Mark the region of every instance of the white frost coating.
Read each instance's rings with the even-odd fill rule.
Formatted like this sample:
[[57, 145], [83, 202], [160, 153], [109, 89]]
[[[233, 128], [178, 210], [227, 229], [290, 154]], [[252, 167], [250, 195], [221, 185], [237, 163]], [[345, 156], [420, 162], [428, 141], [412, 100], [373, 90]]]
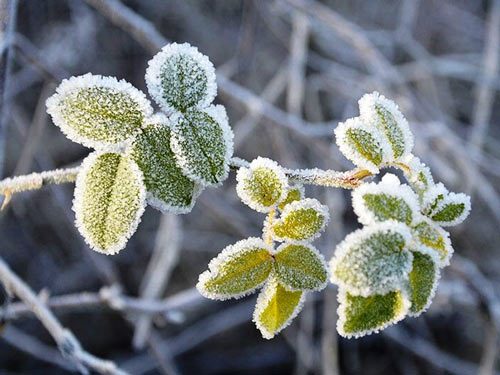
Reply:
[[63, 169], [58, 169], [50, 171], [45, 171], [38, 173], [33, 173], [26, 175], [11, 177], [0, 181], [0, 194], [15, 193], [30, 190], [40, 189], [44, 184], [44, 180], [49, 180], [53, 183], [60, 184], [58, 183], [72, 182], [74, 181], [74, 177], [80, 169], [80, 167], [73, 167], [75, 168]]
[[466, 219], [470, 212], [471, 208], [471, 204], [469, 196], [463, 193], [457, 193], [451, 192], [446, 195], [444, 199], [440, 201], [437, 207], [433, 212], [433, 215], [441, 211], [446, 205], [453, 204], [463, 204], [464, 208], [463, 212], [455, 219], [451, 221], [434, 221], [438, 224], [442, 226], [452, 226], [457, 225], [461, 223]]
[[[400, 130], [402, 131], [405, 145], [403, 154], [399, 157], [395, 158], [391, 147], [383, 150], [389, 152], [385, 154], [384, 161], [389, 162], [397, 160], [402, 160], [410, 154], [413, 148], [414, 142], [413, 137], [408, 122], [402, 114], [396, 103], [375, 91], [373, 93], [364, 95], [358, 102], [360, 111], [360, 116], [363, 121], [371, 127], [376, 128], [376, 124], [379, 119], [375, 108], [376, 104], [381, 106], [393, 116]], [[390, 143], [386, 139], [384, 143]]]
[[271, 254], [273, 250], [272, 247], [267, 244], [260, 238], [252, 237], [239, 241], [232, 245], [228, 246], [224, 249], [214, 258], [208, 263], [208, 270], [200, 274], [198, 282], [196, 286], [198, 290], [204, 297], [215, 300], [239, 299], [252, 293], [264, 285], [266, 281], [263, 282], [252, 289], [246, 291], [239, 294], [232, 294], [230, 295], [214, 293], [205, 289], [204, 284], [211, 279], [217, 276], [222, 265], [226, 262], [232, 259], [236, 255], [240, 255], [257, 248], [260, 249], [266, 249]]
[[387, 172], [379, 183], [366, 183], [353, 190], [352, 195], [352, 203], [354, 211], [358, 217], [358, 221], [362, 224], [367, 225], [373, 224], [379, 222], [374, 213], [374, 212], [367, 208], [363, 197], [366, 194], [381, 194], [402, 199], [410, 208], [412, 212], [412, 221], [414, 222], [420, 215], [420, 207], [417, 195], [413, 191], [407, 184], [401, 184], [397, 176], [396, 176]]
[[[435, 267], [434, 268], [434, 280], [430, 294], [426, 304], [421, 310], [419, 313], [412, 313], [411, 310], [408, 310], [408, 316], [413, 317], [417, 317], [428, 310], [434, 298], [440, 278], [441, 275], [439, 266]], [[410, 287], [409, 282], [404, 288], [406, 294], [407, 292], [409, 296], [410, 291]], [[425, 255], [429, 255], [426, 251], [414, 250], [419, 252]]]
[[448, 266], [450, 264], [450, 260], [454, 252], [454, 250], [451, 241], [449, 232], [445, 230], [438, 225], [430, 219], [422, 215], [419, 220], [415, 225], [415, 226], [422, 222], [425, 222], [432, 227], [432, 229], [436, 230], [443, 239], [443, 244], [446, 255], [444, 258], [441, 257], [439, 251], [432, 247], [425, 245], [422, 241], [421, 242], [416, 232], [414, 235], [413, 238], [413, 243], [410, 247], [411, 249], [427, 255], [431, 256], [437, 265], [441, 268]]
[[212, 63], [207, 56], [199, 52], [197, 47], [192, 46], [188, 43], [176, 44], [178, 43], [172, 43], [163, 47], [161, 51], [156, 54], [148, 63], [148, 67], [146, 71], [145, 79], [150, 95], [161, 108], [168, 113], [176, 112], [178, 110], [167, 104], [163, 97], [163, 92], [160, 75], [162, 71], [162, 67], [165, 63], [167, 59], [177, 55], [182, 55], [187, 56], [194, 60], [201, 68], [205, 73], [207, 80], [206, 96], [195, 106], [200, 109], [206, 107], [212, 103], [217, 93], [217, 89], [215, 69]]
[[[266, 329], [260, 322], [259, 317], [268, 305], [271, 300], [272, 300], [276, 286], [279, 282], [273, 277], [270, 277], [262, 290], [259, 294], [256, 302], [256, 306], [253, 315], [253, 321], [265, 339], [271, 339], [278, 333], [290, 325], [294, 318], [299, 314], [303, 307], [305, 300], [306, 292], [302, 292], [300, 299], [295, 309], [288, 319], [282, 324], [276, 332], [271, 332]], [[281, 285], [287, 289], [283, 284]]]
[[387, 155], [390, 150], [390, 145], [385, 140], [378, 129], [370, 127], [363, 123], [360, 117], [355, 117], [338, 124], [334, 131], [336, 139], [336, 142], [341, 152], [345, 157], [353, 162], [357, 166], [368, 170], [375, 175], [379, 172], [379, 167], [364, 157], [356, 150], [351, 147], [348, 142], [346, 133], [348, 129], [359, 129], [370, 133], [382, 151], [382, 155]]
[[[274, 240], [281, 242], [285, 241], [290, 244], [299, 244], [303, 245], [314, 240], [318, 238], [325, 229], [329, 221], [330, 217], [328, 207], [320, 203], [317, 199], [310, 198], [306, 198], [301, 200], [292, 202], [285, 206], [284, 210], [282, 212], [280, 219], [274, 222], [273, 225], [282, 224], [286, 217], [295, 211], [306, 209], [314, 209], [317, 213], [323, 217], [323, 222], [320, 228], [312, 236], [307, 238], [303, 240], [296, 240], [289, 238], [282, 238], [277, 235], [272, 231], [272, 227], [268, 229], [270, 229]], [[270, 227], [266, 219], [264, 226]]]
[[[190, 164], [189, 157], [184, 151], [175, 137], [171, 137], [170, 144], [172, 151], [174, 152], [177, 164], [185, 176], [194, 181], [204, 186], [220, 186], [227, 177], [229, 173], [230, 166], [229, 163], [233, 155], [234, 143], [233, 144], [234, 134], [229, 124], [227, 113], [223, 105], [212, 105], [201, 110], [213, 119], [220, 127], [222, 131], [223, 141], [225, 146], [224, 161], [224, 173], [217, 184], [207, 184], [206, 181], [201, 180], [199, 176], [193, 173]], [[174, 125], [182, 120], [182, 114], [176, 113], [170, 117], [170, 119]]]
[[[404, 282], [408, 280], [408, 275], [411, 270], [412, 264], [412, 255], [408, 249], [412, 239], [412, 235], [410, 229], [403, 223], [392, 220], [374, 224], [355, 231], [346, 236], [344, 240], [337, 245], [334, 256], [329, 262], [330, 272], [330, 281], [340, 287], [338, 288], [344, 288], [353, 295], [366, 297], [375, 294], [385, 294], [388, 292], [400, 289]], [[373, 254], [374, 250], [368, 246], [364, 246], [361, 251], [354, 253], [351, 249], [360, 247], [368, 238], [377, 233], [397, 233], [403, 237], [405, 245], [400, 253], [407, 253], [408, 256], [406, 264], [398, 264], [402, 267], [397, 269], [389, 269], [389, 264], [380, 267], [375, 267], [373, 260], [367, 264], [374, 269], [362, 269], [363, 263], [367, 263], [367, 258]], [[336, 268], [345, 260], [354, 266], [349, 272], [354, 275], [357, 280], [350, 284], [338, 278], [335, 273]]]
[[[433, 185], [434, 181], [430, 170], [419, 158], [413, 155], [409, 155], [405, 163], [410, 169], [409, 175], [405, 170], [405, 175], [409, 182], [418, 189], [422, 191], [427, 189], [428, 187]], [[427, 186], [419, 179], [420, 172], [424, 175], [427, 181]]]
[[[317, 287], [318, 288], [307, 290], [310, 291], [320, 291], [324, 289], [327, 285], [330, 278], [330, 271], [327, 263], [322, 253], [317, 249], [313, 246], [309, 244], [300, 244], [309, 249], [318, 259], [323, 266], [326, 272], [326, 281], [322, 284]], [[291, 244], [289, 243], [283, 243], [273, 252], [275, 256]], [[282, 283], [287, 289], [294, 290], [298, 290], [300, 289], [295, 289], [289, 286]]]
[[437, 198], [441, 195], [445, 198], [448, 193], [448, 191], [442, 183], [437, 183], [439, 184], [431, 185], [427, 191], [425, 191], [422, 197], [422, 212], [431, 217], [438, 205], [433, 208], [431, 207]]
[[153, 110], [149, 101], [146, 97], [144, 93], [133, 86], [125, 80], [118, 80], [113, 77], [109, 77], [87, 73], [87, 74], [63, 80], [60, 85], [56, 88], [56, 93], [46, 100], [47, 113], [51, 115], [53, 121], [69, 139], [75, 142], [91, 148], [106, 150], [110, 151], [119, 149], [122, 144], [111, 144], [107, 142], [97, 141], [79, 135], [72, 127], [68, 125], [61, 112], [61, 102], [69, 95], [78, 90], [95, 87], [101, 87], [106, 88], [129, 95], [132, 100], [136, 102], [144, 114], [145, 118], [152, 115]]
[[[262, 157], [258, 157], [250, 163], [249, 168], [239, 168], [236, 177], [237, 182], [236, 189], [237, 194], [242, 201], [244, 203], [257, 212], [266, 213], [275, 208], [282, 201], [287, 197], [288, 180], [281, 166], [276, 162], [270, 159]], [[245, 181], [251, 178], [252, 174], [252, 170], [258, 169], [263, 168], [272, 170], [281, 182], [281, 192], [280, 197], [274, 205], [268, 207], [256, 202], [245, 189]]]
[[95, 151], [90, 154], [82, 161], [81, 168], [78, 174], [75, 185], [73, 203], [72, 209], [75, 213], [75, 225], [83, 237], [86, 243], [95, 251], [108, 255], [113, 255], [117, 253], [125, 247], [129, 238], [134, 234], [140, 222], [146, 206], [146, 189], [143, 180], [143, 176], [141, 171], [134, 161], [130, 159], [130, 163], [134, 174], [138, 179], [141, 187], [139, 199], [142, 203], [137, 211], [136, 216], [130, 225], [129, 230], [116, 244], [106, 250], [93, 243], [90, 235], [86, 229], [83, 220], [83, 200], [87, 174], [94, 164], [97, 158], [103, 154], [108, 153], [103, 151]]
[[403, 306], [401, 310], [398, 315], [391, 320], [383, 324], [376, 328], [358, 332], [352, 333], [344, 331], [343, 327], [346, 321], [346, 318], [347, 292], [344, 288], [340, 288], [337, 296], [338, 304], [337, 312], [338, 316], [337, 325], [337, 330], [339, 334], [343, 337], [348, 338], [359, 338], [365, 336], [370, 335], [374, 333], [376, 334], [383, 330], [389, 326], [395, 324], [404, 319], [408, 312], [411, 305], [410, 301], [405, 290], [400, 290], [403, 295]]

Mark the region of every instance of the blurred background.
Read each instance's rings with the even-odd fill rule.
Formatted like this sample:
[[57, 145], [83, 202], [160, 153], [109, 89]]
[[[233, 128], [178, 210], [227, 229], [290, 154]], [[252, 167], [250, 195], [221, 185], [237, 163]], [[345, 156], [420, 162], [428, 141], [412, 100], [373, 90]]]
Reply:
[[[357, 100], [366, 92], [377, 90], [397, 102], [408, 119], [416, 139], [415, 152], [450, 190], [472, 194], [472, 214], [464, 224], [451, 229], [455, 255], [444, 273], [431, 310], [417, 319], [409, 318], [382, 333], [355, 340], [345, 340], [336, 335], [336, 287], [331, 285], [321, 293], [310, 294], [304, 309], [292, 325], [271, 341], [263, 339], [250, 320], [256, 295], [241, 300], [221, 302], [205, 301], [193, 288], [211, 258], [228, 245], [248, 236], [260, 235], [263, 217], [238, 201], [233, 172], [222, 188], [204, 190], [191, 214], [180, 216], [163, 215], [148, 207], [138, 230], [121, 253], [111, 258], [90, 251], [73, 225], [72, 185], [48, 186], [38, 191], [17, 194], [0, 217], [0, 254], [15, 272], [46, 300], [62, 323], [73, 332], [87, 351], [113, 361], [124, 370], [136, 374], [499, 374], [500, 264], [499, 250], [500, 198], [500, 75], [500, 1], [467, 0], [322, 0], [246, 0], [242, 1], [152, 0], [0, 0], [1, 104], [0, 161], [2, 177], [77, 165], [90, 151], [66, 139], [45, 113], [45, 101], [62, 79], [89, 72], [123, 78], [145, 91], [144, 73], [148, 61], [167, 41], [190, 42], [208, 56], [218, 69], [218, 102], [226, 106], [235, 136], [235, 155], [250, 160], [260, 155], [274, 159], [285, 167], [347, 170], [353, 167], [337, 150], [332, 131], [338, 122], [358, 114]], [[47, 331], [18, 301], [1, 311], [6, 322], [0, 335], [0, 374], [65, 374], [76, 370], [72, 363], [63, 358]], [[344, 190], [307, 187], [307, 196], [316, 197], [330, 207], [332, 218], [329, 228], [316, 244], [328, 260], [342, 237], [359, 226], [350, 206], [350, 193]]]

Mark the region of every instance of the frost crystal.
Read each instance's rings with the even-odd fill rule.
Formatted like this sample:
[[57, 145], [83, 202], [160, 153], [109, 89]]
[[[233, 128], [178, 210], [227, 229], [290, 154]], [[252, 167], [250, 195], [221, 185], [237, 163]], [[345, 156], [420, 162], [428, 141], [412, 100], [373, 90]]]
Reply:
[[426, 216], [430, 217], [433, 221], [442, 226], [452, 226], [460, 224], [469, 215], [471, 206], [470, 201], [470, 197], [462, 193], [456, 193], [450, 192], [440, 183], [433, 186], [424, 193], [422, 200], [423, 212]]
[[409, 228], [404, 224], [394, 221], [386, 221], [356, 231], [350, 234], [337, 246], [334, 257], [330, 262], [331, 281], [353, 294], [366, 297], [373, 294], [384, 294], [390, 291], [400, 289], [411, 270], [412, 255], [407, 248], [411, 240], [411, 234]]
[[243, 202], [253, 209], [259, 212], [268, 212], [275, 207], [280, 202], [286, 198], [288, 181], [281, 167], [275, 162], [266, 158], [258, 157], [251, 162], [249, 168], [239, 168], [237, 175], [237, 183], [236, 190], [238, 195]]
[[47, 111], [52, 117], [53, 121], [69, 139], [86, 146], [98, 149], [116, 149], [126, 140], [135, 136], [143, 123], [144, 119], [152, 114], [152, 109], [150, 104], [143, 93], [124, 80], [119, 81], [112, 77], [104, 77], [97, 75], [86, 74], [82, 76], [74, 77], [64, 80], [58, 87], [55, 94], [46, 101]]
[[97, 251], [108, 255], [117, 253], [125, 246], [127, 241], [135, 231], [139, 223], [145, 207], [146, 195], [142, 174], [135, 162], [129, 158], [119, 154], [94, 152], [84, 160], [76, 181], [73, 204], [73, 209], [76, 215], [76, 226], [91, 248]]
[[186, 43], [182, 44], [173, 43], [166, 46], [150, 60], [146, 73], [146, 81], [150, 94], [166, 113], [177, 111], [185, 112], [189, 108], [202, 109], [211, 104], [216, 95], [217, 88], [216, 84], [215, 69], [213, 65], [206, 56], [200, 53], [197, 48]]
[[203, 185], [218, 185], [226, 179], [229, 171], [229, 161], [233, 153], [233, 132], [229, 126], [226, 112], [224, 106], [218, 105], [199, 110], [189, 110], [183, 115], [174, 116], [174, 121], [170, 143], [172, 150], [175, 155], [178, 165], [186, 176]]

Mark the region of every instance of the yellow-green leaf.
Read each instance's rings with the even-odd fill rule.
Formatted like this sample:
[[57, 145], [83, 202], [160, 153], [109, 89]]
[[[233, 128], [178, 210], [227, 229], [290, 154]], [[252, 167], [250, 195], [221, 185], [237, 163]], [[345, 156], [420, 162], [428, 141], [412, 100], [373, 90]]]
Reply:
[[255, 238], [249, 238], [227, 247], [215, 258], [209, 263], [209, 270], [200, 275], [197, 287], [201, 294], [206, 297], [212, 299], [224, 300], [230, 298], [239, 298], [252, 292], [263, 284], [267, 279], [273, 267], [273, 260], [269, 246], [264, 243], [261, 239]]
[[322, 290], [327, 284], [328, 274], [325, 262], [323, 257], [314, 247], [307, 245], [282, 244], [276, 251], [275, 256], [275, 276], [280, 282], [291, 289], [302, 290]]
[[144, 174], [144, 181], [148, 194], [148, 202], [154, 207], [164, 212], [183, 213], [189, 212], [194, 204], [195, 200], [201, 189], [198, 185], [185, 176], [177, 165], [174, 154], [170, 147], [171, 131], [168, 120], [165, 116], [157, 115], [147, 121], [147, 125], [143, 129], [134, 141], [130, 149], [130, 154]]
[[304, 190], [303, 186], [299, 185], [300, 186], [294, 186], [289, 188], [287, 192], [286, 197], [279, 203], [278, 207], [280, 211], [283, 211], [286, 206], [287, 205], [295, 201], [298, 201], [304, 198]]
[[434, 257], [442, 268], [448, 264], [453, 251], [449, 237], [449, 233], [444, 230], [435, 224], [428, 220], [423, 220], [413, 227], [413, 231], [418, 241], [425, 250], [425, 252]]
[[54, 122], [63, 132], [69, 138], [75, 142], [94, 148], [102, 148], [120, 145], [126, 140], [136, 135], [146, 117], [151, 115], [152, 109], [144, 94], [125, 81], [118, 81], [112, 77], [104, 77], [96, 75], [87, 74], [82, 76], [71, 78], [62, 82], [57, 89], [57, 93], [47, 100], [47, 112], [51, 115]]
[[293, 202], [287, 205], [283, 211], [280, 219], [273, 224], [271, 228], [274, 239], [278, 241], [299, 242], [306, 241], [310, 241], [318, 237], [325, 227], [329, 219], [328, 208], [315, 199], [311, 199], [307, 198], [302, 200]]
[[431, 256], [415, 251], [414, 253], [412, 270], [409, 275], [410, 295], [411, 306], [410, 309], [410, 315], [414, 316], [418, 316], [428, 308], [432, 301], [436, 289], [439, 276], [439, 268]]
[[364, 336], [375, 332], [376, 333], [390, 325], [396, 323], [404, 318], [409, 308], [409, 303], [405, 295], [400, 291], [393, 291], [383, 295], [372, 295], [367, 297], [357, 296], [353, 295], [340, 288], [338, 300], [340, 304], [338, 310], [339, 318], [337, 322], [337, 330], [340, 335], [349, 338], [353, 337], [355, 338]]
[[76, 223], [79, 230], [87, 242], [94, 250], [107, 254], [114, 254], [123, 248], [130, 237], [135, 231], [144, 210], [146, 194], [142, 174], [134, 161], [127, 157], [116, 153], [102, 153], [94, 152], [85, 159], [76, 181], [75, 196], [73, 207], [76, 215]]
[[288, 326], [293, 319], [301, 310], [304, 296], [304, 292], [300, 291], [291, 291], [287, 289], [274, 278], [271, 278], [259, 295], [253, 316], [253, 320], [264, 338], [269, 339], [273, 338], [277, 333]]

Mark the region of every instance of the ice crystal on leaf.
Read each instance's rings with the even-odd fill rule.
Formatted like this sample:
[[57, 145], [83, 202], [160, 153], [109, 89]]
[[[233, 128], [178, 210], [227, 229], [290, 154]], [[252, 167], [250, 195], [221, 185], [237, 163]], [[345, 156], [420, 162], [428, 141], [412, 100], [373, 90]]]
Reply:
[[75, 196], [73, 203], [73, 209], [76, 215], [76, 225], [88, 244], [95, 250], [107, 254], [115, 254], [123, 248], [130, 237], [135, 231], [144, 210], [146, 195], [142, 174], [135, 162], [126, 156], [115, 153], [106, 153], [94, 152], [85, 159], [76, 181]]
[[413, 253], [413, 259], [412, 270], [409, 275], [409, 297], [411, 305], [410, 308], [409, 315], [414, 316], [418, 316], [428, 308], [431, 303], [435, 293], [440, 273], [438, 265], [435, 262], [432, 256], [415, 251]]
[[301, 185], [294, 185], [289, 187], [286, 196], [281, 202], [278, 206], [279, 210], [283, 211], [286, 206], [290, 203], [295, 202], [293, 201], [298, 201], [304, 198], [304, 187]]

